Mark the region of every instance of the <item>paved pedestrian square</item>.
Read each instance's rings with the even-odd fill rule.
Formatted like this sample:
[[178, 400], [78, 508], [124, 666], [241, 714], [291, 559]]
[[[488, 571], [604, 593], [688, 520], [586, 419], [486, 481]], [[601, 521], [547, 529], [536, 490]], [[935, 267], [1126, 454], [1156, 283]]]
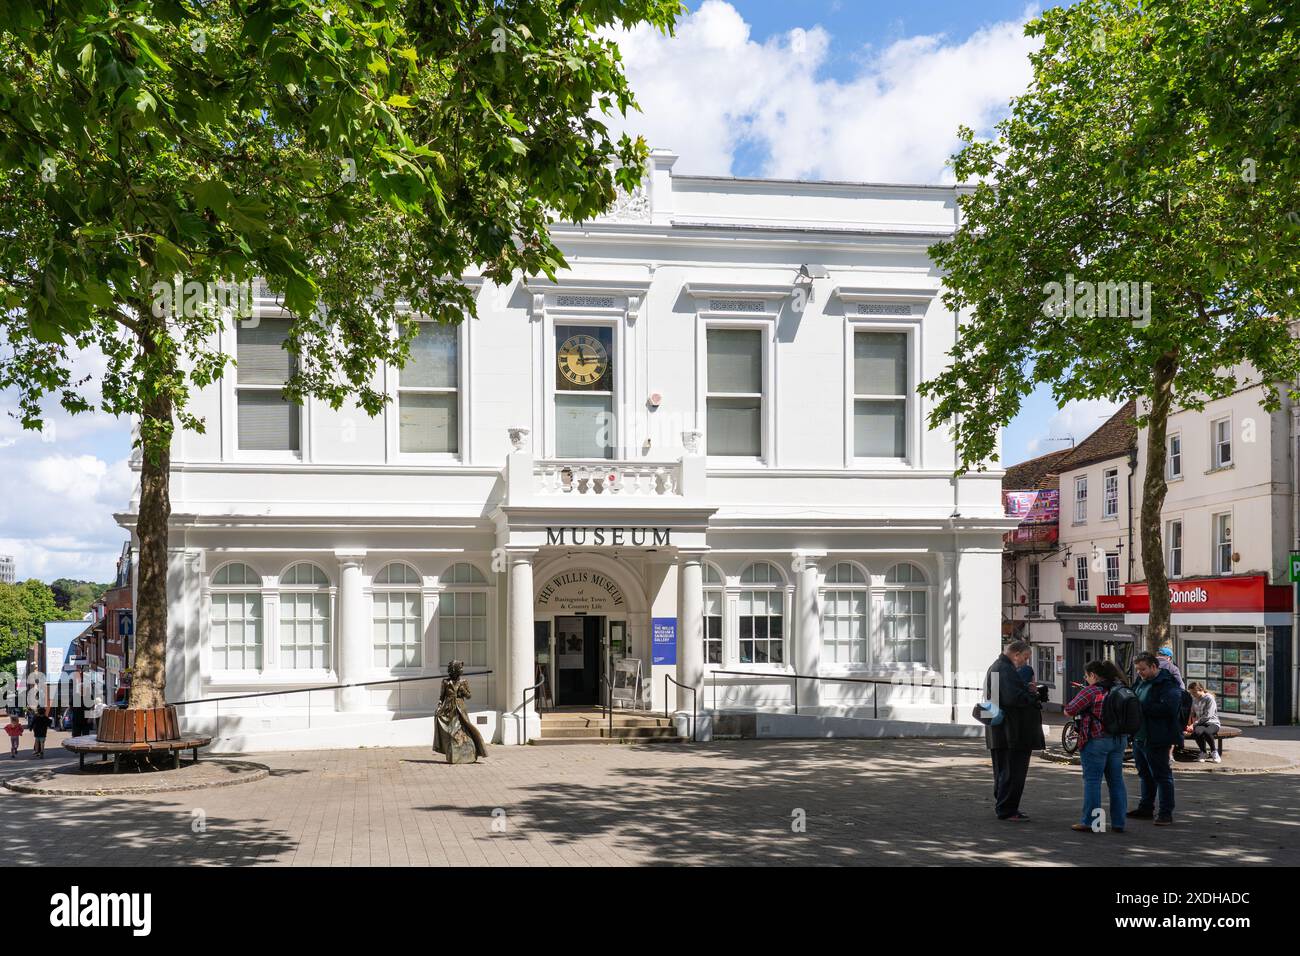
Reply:
[[[1023, 805], [1034, 822], [1014, 825], [993, 819], [991, 770], [979, 741], [819, 741], [735, 741], [683, 746], [666, 745], [491, 748], [488, 761], [453, 768], [425, 749], [376, 749], [253, 755], [247, 758], [271, 768], [267, 778], [249, 784], [196, 792], [107, 798], [28, 795], [0, 789], [0, 819], [10, 863], [24, 865], [241, 865], [320, 866], [378, 865], [563, 866], [675, 864], [888, 864], [1149, 865], [1300, 864], [1300, 773], [1178, 775], [1177, 826], [1159, 830], [1136, 820], [1125, 834], [1077, 834], [1068, 829], [1079, 813], [1079, 770], [1034, 760]], [[23, 759], [0, 766], [3, 777], [31, 771], [35, 762]], [[54, 745], [46, 764], [66, 760]], [[1135, 803], [1137, 779], [1130, 771], [1128, 778]]]

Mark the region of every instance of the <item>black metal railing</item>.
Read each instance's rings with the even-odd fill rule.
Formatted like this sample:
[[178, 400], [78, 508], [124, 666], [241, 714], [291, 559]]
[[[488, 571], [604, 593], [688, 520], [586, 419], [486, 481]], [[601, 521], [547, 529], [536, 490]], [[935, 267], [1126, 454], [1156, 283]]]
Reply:
[[[841, 676], [808, 675], [788, 673], [765, 674], [752, 672], [721, 670], [708, 671], [707, 676], [722, 675], [747, 677], [755, 681], [769, 682], [791, 680], [791, 694], [795, 714], [799, 714], [799, 681], [804, 680], [827, 682], [898, 686], [908, 686], [930, 690], [974, 691], [983, 693], [983, 688], [931, 683], [927, 682], [910, 684], [891, 679], [868, 678]], [[873, 685], [872, 692], [873, 718], [879, 720], [878, 695]], [[958, 703], [954, 694], [952, 705], [952, 721], [956, 723]], [[714, 710], [717, 711], [717, 683], [716, 676], [712, 682], [714, 693]]]
[[525, 689], [522, 695], [521, 704], [517, 712], [520, 723], [520, 744], [527, 744], [528, 740], [527, 733], [527, 706], [529, 699], [529, 694], [531, 693], [539, 715], [543, 713], [542, 701], [544, 698], [540, 696], [540, 690], [547, 685], [547, 677], [543, 670], [542, 679], [530, 687]]
[[[442, 680], [447, 677], [444, 673], [373, 681], [319, 685], [297, 688], [273, 690], [169, 702], [174, 707], [198, 704], [216, 704], [217, 735], [220, 736], [221, 722], [220, 703], [227, 701], [283, 696], [302, 693], [307, 693], [307, 729], [311, 729], [312, 706], [312, 693], [345, 689], [357, 687], [366, 687], [398, 684], [399, 697], [398, 714], [402, 710], [401, 693], [401, 685], [419, 681]], [[462, 677], [467, 678], [493, 675], [492, 669], [473, 672], [463, 672]]]
[[692, 742], [697, 742], [697, 736], [696, 729], [697, 725], [698, 699], [697, 688], [682, 683], [673, 678], [669, 674], [665, 674], [665, 689], [664, 702], [666, 719], [670, 719], [668, 704], [668, 682], [671, 681], [676, 686], [690, 691], [692, 696], [691, 737]]

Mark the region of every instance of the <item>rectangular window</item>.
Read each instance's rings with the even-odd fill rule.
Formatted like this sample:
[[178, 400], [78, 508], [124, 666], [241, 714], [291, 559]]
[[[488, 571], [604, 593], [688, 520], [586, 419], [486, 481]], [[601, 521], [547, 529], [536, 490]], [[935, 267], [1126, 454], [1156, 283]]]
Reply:
[[765, 663], [780, 664], [784, 662], [783, 631], [783, 594], [779, 591], [741, 591], [739, 599], [739, 647], [741, 663]]
[[1211, 465], [1215, 468], [1227, 467], [1232, 464], [1232, 449], [1231, 418], [1225, 418], [1213, 422], [1211, 426], [1212, 430], [1213, 456]]
[[1111, 596], [1118, 595], [1120, 591], [1120, 557], [1118, 553], [1107, 553], [1105, 557], [1106, 563], [1106, 595]]
[[1227, 574], [1232, 572], [1232, 556], [1233, 552], [1231, 528], [1232, 518], [1231, 513], [1224, 513], [1213, 516], [1214, 532], [1214, 574]]
[[615, 358], [612, 326], [557, 325], [555, 329], [556, 380], [555, 407], [556, 452], [560, 458], [613, 459], [616, 435], [615, 400]]
[[210, 618], [210, 632], [212, 656], [212, 669], [217, 670], [259, 670], [262, 666], [261, 612], [262, 600], [259, 593], [213, 593], [211, 597]]
[[1167, 576], [1175, 578], [1183, 575], [1183, 523], [1180, 519], [1168, 522], [1166, 535], [1168, 546], [1167, 569]]
[[1087, 604], [1090, 600], [1088, 575], [1089, 565], [1088, 555], [1077, 555], [1076, 560], [1076, 599], [1078, 604]]
[[902, 332], [857, 331], [854, 336], [854, 454], [858, 457], [883, 458], [902, 458], [906, 456], [906, 421], [908, 386], [908, 335]]
[[1028, 615], [1037, 616], [1040, 602], [1040, 563], [1031, 563], [1028, 567]]
[[402, 453], [457, 453], [459, 449], [459, 331], [457, 327], [422, 321], [417, 323], [418, 332], [411, 345], [409, 362], [400, 370], [398, 387], [399, 447]]
[[822, 619], [823, 662], [844, 663], [865, 663], [867, 640], [866, 590], [828, 590], [823, 593], [824, 608]]
[[1181, 433], [1168, 436], [1167, 458], [1166, 467], [1167, 478], [1171, 480], [1182, 478], [1182, 458]]
[[1108, 469], [1103, 472], [1103, 518], [1116, 518], [1118, 514], [1118, 469]]
[[289, 592], [281, 595], [279, 621], [281, 666], [287, 669], [326, 669], [330, 667], [329, 644], [329, 597], [328, 593]]
[[288, 337], [291, 319], [261, 317], [258, 323], [238, 322], [236, 339], [236, 362], [237, 445], [241, 451], [300, 451], [300, 408], [283, 396], [283, 387], [295, 370], [295, 357], [283, 347]]
[[1074, 523], [1081, 523], [1086, 522], [1087, 518], [1087, 508], [1088, 488], [1086, 476], [1080, 476], [1075, 478], [1075, 506]]
[[1050, 687], [1055, 687], [1055, 645], [1035, 645], [1035, 679], [1037, 683]]
[[763, 456], [763, 365], [762, 332], [758, 330], [713, 328], [707, 330], [706, 441], [708, 455], [759, 458]]
[[927, 592], [923, 590], [892, 590], [883, 592], [883, 607], [884, 650], [886, 663], [925, 664], [928, 660]]
[[373, 664], [377, 668], [421, 667], [421, 637], [422, 621], [420, 592], [375, 591], [373, 595]]
[[723, 664], [723, 611], [723, 593], [719, 591], [704, 591], [704, 626], [705, 664]]
[[484, 667], [487, 663], [487, 591], [459, 591], [449, 590], [441, 594], [439, 601], [439, 645], [442, 668], [454, 660], [460, 660], [468, 667]]

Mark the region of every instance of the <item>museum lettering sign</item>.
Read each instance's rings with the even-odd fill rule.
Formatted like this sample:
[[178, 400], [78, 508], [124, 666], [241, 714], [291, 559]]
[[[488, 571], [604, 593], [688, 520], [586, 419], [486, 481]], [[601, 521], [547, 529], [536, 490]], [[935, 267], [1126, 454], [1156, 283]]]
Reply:
[[605, 527], [548, 527], [546, 544], [565, 546], [658, 547], [671, 545], [671, 528], [609, 526]]

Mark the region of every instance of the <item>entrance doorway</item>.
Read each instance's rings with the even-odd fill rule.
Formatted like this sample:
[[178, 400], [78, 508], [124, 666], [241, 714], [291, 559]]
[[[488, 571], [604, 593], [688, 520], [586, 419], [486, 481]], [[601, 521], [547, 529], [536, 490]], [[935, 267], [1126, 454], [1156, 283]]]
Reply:
[[554, 621], [555, 635], [555, 659], [556, 705], [594, 705], [599, 702], [602, 649], [605, 640], [606, 618], [602, 616], [557, 616]]

